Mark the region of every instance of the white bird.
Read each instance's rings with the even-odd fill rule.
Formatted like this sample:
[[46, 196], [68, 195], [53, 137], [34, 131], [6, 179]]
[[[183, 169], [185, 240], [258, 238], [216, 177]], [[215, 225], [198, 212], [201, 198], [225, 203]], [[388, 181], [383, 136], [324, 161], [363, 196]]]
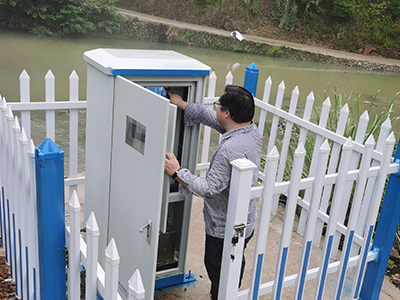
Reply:
[[235, 38], [240, 41], [244, 40], [243, 39], [243, 37], [240, 32], [236, 31], [232, 31], [234, 32], [231, 32], [230, 36]]

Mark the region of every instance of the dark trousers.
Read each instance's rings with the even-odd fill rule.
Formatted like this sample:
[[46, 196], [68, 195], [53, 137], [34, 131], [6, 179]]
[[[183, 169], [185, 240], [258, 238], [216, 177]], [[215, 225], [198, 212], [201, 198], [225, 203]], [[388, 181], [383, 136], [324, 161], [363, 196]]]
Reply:
[[[205, 250], [204, 262], [209, 278], [211, 282], [211, 296], [213, 300], [217, 300], [218, 296], [218, 292], [219, 286], [220, 276], [222, 257], [223, 251], [224, 239], [220, 238], [213, 237], [209, 235], [206, 235]], [[245, 266], [245, 262], [244, 251], [248, 243], [253, 236], [254, 230], [249, 237], [245, 239], [243, 253], [241, 269], [240, 277], [239, 282], [239, 287], [240, 287], [244, 271]]]

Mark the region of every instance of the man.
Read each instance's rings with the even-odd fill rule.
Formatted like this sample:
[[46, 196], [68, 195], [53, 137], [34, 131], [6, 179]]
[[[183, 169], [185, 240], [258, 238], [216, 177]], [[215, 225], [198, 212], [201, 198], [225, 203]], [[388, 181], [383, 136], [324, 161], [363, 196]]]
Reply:
[[[201, 123], [215, 129], [222, 134], [221, 141], [210, 162], [210, 168], [205, 178], [199, 177], [180, 167], [179, 163], [173, 154], [167, 153], [165, 161], [165, 172], [180, 183], [180, 192], [185, 195], [192, 193], [204, 199], [204, 206], [203, 210], [206, 234], [204, 263], [211, 283], [211, 290], [210, 295], [213, 300], [217, 300], [226, 221], [232, 168], [230, 161], [245, 157], [257, 165], [253, 178], [253, 185], [256, 185], [261, 155], [262, 143], [260, 134], [252, 119], [254, 115], [255, 107], [253, 96], [244, 88], [237, 86], [227, 85], [219, 100], [214, 103], [216, 111], [209, 109], [203, 104], [187, 103], [178, 95], [168, 92], [171, 102], [185, 111], [185, 124], [190, 125]], [[256, 206], [255, 199], [250, 199], [249, 203], [248, 224], [246, 231], [244, 249], [253, 235], [256, 219]], [[245, 262], [244, 255], [240, 277], [240, 284], [243, 276]]]

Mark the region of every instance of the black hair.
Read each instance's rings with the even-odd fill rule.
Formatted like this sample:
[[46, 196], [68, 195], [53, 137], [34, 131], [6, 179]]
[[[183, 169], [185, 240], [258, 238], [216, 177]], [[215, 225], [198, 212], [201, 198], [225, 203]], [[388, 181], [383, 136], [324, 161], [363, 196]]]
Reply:
[[255, 108], [254, 99], [251, 93], [243, 87], [231, 85], [226, 85], [225, 89], [219, 100], [221, 107], [221, 112], [227, 109], [229, 110], [231, 119], [236, 123], [244, 123], [248, 122], [252, 120], [254, 116]]

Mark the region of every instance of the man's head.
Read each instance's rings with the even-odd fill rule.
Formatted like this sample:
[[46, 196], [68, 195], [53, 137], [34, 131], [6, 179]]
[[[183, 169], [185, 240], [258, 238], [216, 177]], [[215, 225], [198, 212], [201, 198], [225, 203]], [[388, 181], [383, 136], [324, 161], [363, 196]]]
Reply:
[[255, 109], [254, 99], [251, 93], [242, 87], [238, 86], [230, 85], [226, 85], [224, 92], [219, 99], [219, 102], [221, 111], [228, 109], [231, 119], [236, 123], [244, 123], [249, 122], [253, 119], [254, 115]]

